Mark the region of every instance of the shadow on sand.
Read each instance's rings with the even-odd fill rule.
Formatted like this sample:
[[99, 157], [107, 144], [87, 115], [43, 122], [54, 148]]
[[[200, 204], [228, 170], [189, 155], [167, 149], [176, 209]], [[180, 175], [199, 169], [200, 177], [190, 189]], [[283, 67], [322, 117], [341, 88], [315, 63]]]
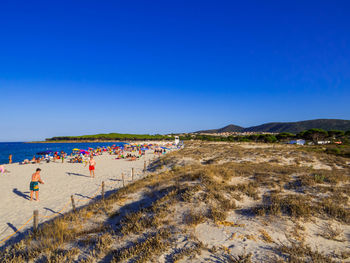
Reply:
[[13, 224], [9, 223], [6, 224], [15, 232], [18, 230]]
[[86, 196], [81, 194], [75, 193], [75, 195], [83, 198], [90, 199], [92, 199], [88, 196]]
[[75, 176], [79, 176], [86, 177], [90, 178], [90, 176], [85, 175], [77, 173], [66, 172], [67, 175], [72, 176], [72, 175]]
[[110, 181], [114, 181], [117, 182], [117, 181], [121, 182], [123, 180], [121, 179], [117, 179], [109, 178]]
[[30, 200], [30, 196], [26, 194], [30, 192], [22, 192], [16, 188], [13, 189], [13, 190], [13, 194], [14, 193], [19, 196], [22, 197], [27, 200]]
[[45, 207], [43, 208], [48, 211], [54, 213], [52, 214], [62, 215], [62, 213], [59, 213], [49, 208]]

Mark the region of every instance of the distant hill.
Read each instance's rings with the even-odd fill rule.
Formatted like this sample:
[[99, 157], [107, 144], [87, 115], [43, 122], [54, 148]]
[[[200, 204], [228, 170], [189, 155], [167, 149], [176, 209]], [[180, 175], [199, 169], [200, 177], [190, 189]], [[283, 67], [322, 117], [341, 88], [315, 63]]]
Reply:
[[310, 120], [295, 122], [276, 122], [268, 123], [256, 126], [245, 128], [235, 125], [229, 125], [224, 127], [220, 129], [215, 129], [196, 132], [211, 133], [236, 132], [264, 132], [279, 133], [284, 132], [297, 133], [308, 129], [317, 128], [327, 130], [327, 131], [332, 130], [339, 130], [346, 131], [350, 130], [350, 120], [332, 119], [316, 119], [314, 120]]
[[216, 133], [233, 132], [241, 132], [245, 129], [244, 128], [236, 125], [231, 124], [229, 125], [219, 129], [214, 129], [210, 130], [200, 131], [198, 132], [209, 133]]
[[268, 123], [257, 126], [250, 127], [243, 130], [250, 132], [272, 132], [277, 133], [284, 132], [297, 133], [308, 129], [317, 128], [327, 130], [327, 131], [332, 130], [341, 130], [345, 131], [350, 130], [350, 120], [330, 119], [318, 119], [314, 120], [311, 120], [295, 122], [278, 122]]

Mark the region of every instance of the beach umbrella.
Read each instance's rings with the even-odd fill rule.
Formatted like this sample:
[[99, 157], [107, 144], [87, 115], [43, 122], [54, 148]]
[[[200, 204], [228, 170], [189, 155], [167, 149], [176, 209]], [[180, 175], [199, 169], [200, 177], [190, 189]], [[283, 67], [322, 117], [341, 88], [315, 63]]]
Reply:
[[81, 149], [75, 148], [71, 151], [79, 151]]
[[146, 148], [141, 148], [142, 152], [143, 151], [149, 150]]

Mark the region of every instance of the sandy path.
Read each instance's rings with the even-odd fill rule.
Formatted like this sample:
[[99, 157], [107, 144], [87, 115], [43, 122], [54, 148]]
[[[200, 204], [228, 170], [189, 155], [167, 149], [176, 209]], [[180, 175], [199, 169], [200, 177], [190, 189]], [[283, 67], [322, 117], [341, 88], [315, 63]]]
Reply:
[[[96, 163], [96, 179], [90, 178], [88, 167], [81, 164], [62, 163], [58, 161], [54, 163], [33, 164], [21, 165], [17, 163], [5, 166], [11, 173], [0, 174], [0, 241], [6, 237], [12, 234], [26, 222], [33, 214], [33, 210], [38, 209], [41, 217], [39, 223], [49, 219], [44, 217], [55, 216], [67, 203], [67, 207], [61, 212], [66, 212], [71, 209], [70, 198], [72, 194], [76, 200], [76, 206], [80, 206], [86, 204], [89, 199], [86, 197], [92, 197], [97, 191], [100, 196], [100, 186], [103, 180], [105, 183], [105, 192], [122, 186], [121, 175], [124, 172], [126, 181], [131, 179], [131, 168], [134, 167], [135, 175], [136, 179], [141, 177], [145, 159], [147, 161], [155, 157], [149, 150], [145, 156], [136, 161], [115, 160], [115, 156], [107, 154], [95, 157]], [[34, 201], [30, 202], [29, 182], [32, 174], [38, 166], [42, 169], [41, 176], [45, 184], [40, 185], [39, 202]], [[22, 232], [31, 227], [33, 223], [31, 221], [19, 232]], [[0, 247], [4, 244], [0, 242]]]

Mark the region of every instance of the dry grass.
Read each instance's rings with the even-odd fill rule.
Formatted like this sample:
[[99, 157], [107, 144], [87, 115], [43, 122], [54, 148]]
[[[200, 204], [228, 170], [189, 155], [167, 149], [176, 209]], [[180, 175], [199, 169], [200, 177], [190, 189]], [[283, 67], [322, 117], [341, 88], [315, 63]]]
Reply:
[[340, 228], [336, 226], [332, 226], [331, 224], [324, 224], [322, 232], [320, 235], [325, 238], [331, 240], [337, 241], [340, 242], [344, 242], [345, 240], [342, 236], [343, 232], [344, 231]]
[[[318, 251], [314, 250], [311, 249], [310, 246], [306, 245], [303, 243], [299, 242], [295, 242], [290, 240], [288, 244], [280, 244], [277, 249], [283, 255], [287, 262], [296, 263], [307, 263], [311, 262], [324, 263], [331, 263], [335, 262], [330, 255], [325, 255]], [[286, 262], [284, 261], [277, 261], [280, 262]]]
[[303, 217], [308, 218], [312, 215], [311, 204], [311, 200], [308, 196], [298, 195], [285, 195], [273, 193], [271, 195], [265, 196], [263, 205], [255, 208], [254, 210], [257, 215], [263, 216], [267, 214], [272, 215], [281, 215], [283, 214], [298, 218]]
[[185, 213], [184, 222], [184, 223], [191, 226], [195, 226], [199, 224], [204, 222], [206, 218], [205, 212], [204, 214], [202, 210], [196, 210], [191, 209], [186, 215]]
[[252, 254], [250, 253], [246, 254], [243, 254], [235, 256], [233, 255], [228, 255], [226, 258], [228, 262], [233, 263], [250, 263], [253, 261], [251, 260]]
[[290, 195], [286, 195], [273, 193], [270, 195], [265, 196], [263, 204], [256, 207], [253, 210], [256, 214], [261, 216], [268, 215], [274, 215], [278, 216], [282, 215], [286, 215], [297, 218], [302, 218], [309, 219], [313, 216], [322, 216], [327, 218], [335, 219], [341, 221], [345, 223], [350, 223], [350, 209], [346, 208], [336, 202], [339, 200], [332, 200], [328, 197], [315, 200], [309, 195], [296, 195], [294, 194]]
[[171, 256], [169, 261], [174, 263], [178, 262], [184, 258], [186, 258], [190, 259], [194, 256], [201, 253], [202, 247], [203, 249], [203, 244], [199, 242], [195, 243], [193, 243], [191, 247], [188, 247], [180, 249], [176, 249], [172, 255]]
[[267, 243], [272, 243], [274, 242], [272, 238], [267, 232], [266, 230], [262, 229], [259, 230], [259, 231], [261, 235], [262, 240]]
[[149, 259], [155, 257], [161, 252], [168, 248], [169, 242], [170, 233], [167, 229], [162, 229], [157, 232], [149, 234], [145, 238], [138, 241], [130, 245], [117, 250], [112, 252], [113, 254], [113, 258], [111, 262], [118, 262], [132, 258], [134, 262], [149, 262]]

